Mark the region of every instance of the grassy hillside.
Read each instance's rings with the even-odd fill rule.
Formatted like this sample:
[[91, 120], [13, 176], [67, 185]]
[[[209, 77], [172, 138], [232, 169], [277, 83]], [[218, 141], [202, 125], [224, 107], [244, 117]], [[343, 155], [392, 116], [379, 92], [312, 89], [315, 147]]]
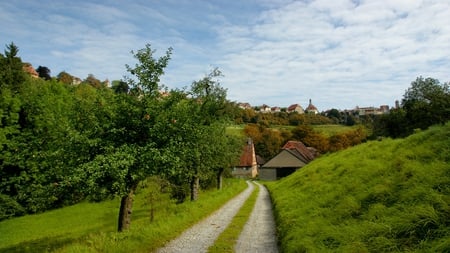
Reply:
[[118, 199], [96, 203], [84, 203], [39, 214], [20, 217], [0, 222], [0, 253], [7, 252], [115, 252], [150, 252], [161, 246], [167, 241], [175, 237], [200, 219], [218, 208], [229, 199], [245, 189], [247, 185], [244, 181], [231, 179], [224, 182], [224, 189], [220, 191], [214, 190], [202, 192], [199, 200], [195, 202], [188, 201], [178, 205], [163, 197], [156, 205], [153, 223], [150, 219], [150, 210], [148, 200], [149, 196], [145, 189], [137, 194], [133, 209], [133, 216], [130, 230], [122, 233], [116, 232], [118, 209], [120, 203]]
[[445, 124], [413, 135], [405, 139], [374, 141], [349, 149], [322, 157], [290, 176], [280, 181], [268, 184], [273, 200], [279, 235], [283, 252], [450, 252], [450, 124]]

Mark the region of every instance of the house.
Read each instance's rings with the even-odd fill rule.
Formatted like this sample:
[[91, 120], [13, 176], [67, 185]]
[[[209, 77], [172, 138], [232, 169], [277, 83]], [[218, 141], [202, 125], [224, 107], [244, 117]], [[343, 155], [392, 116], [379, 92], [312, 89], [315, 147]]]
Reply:
[[258, 166], [257, 157], [255, 153], [255, 150], [254, 145], [251, 139], [249, 138], [246, 144], [243, 149], [240, 159], [239, 165], [235, 166], [232, 171], [232, 175], [235, 177], [240, 178], [255, 178], [258, 174]]
[[252, 106], [248, 103], [238, 103], [238, 107], [242, 109], [252, 109]]
[[303, 114], [304, 112], [304, 110], [301, 105], [297, 104], [293, 104], [291, 105], [287, 108], [287, 112], [292, 113], [292, 112], [296, 112], [300, 114]]
[[315, 158], [315, 155], [311, 151], [311, 149], [307, 148], [302, 142], [298, 141], [288, 141], [277, 155], [262, 166], [259, 171], [259, 178], [263, 180], [276, 180], [280, 178], [286, 177], [307, 164]]
[[271, 108], [271, 112], [276, 113], [277, 112], [281, 112], [281, 108], [277, 106]]
[[265, 104], [263, 104], [263, 105], [259, 107], [260, 112], [265, 113], [271, 112], [271, 107]]
[[305, 111], [309, 114], [318, 114], [319, 112], [317, 108], [313, 105], [311, 99], [309, 99], [309, 104]]

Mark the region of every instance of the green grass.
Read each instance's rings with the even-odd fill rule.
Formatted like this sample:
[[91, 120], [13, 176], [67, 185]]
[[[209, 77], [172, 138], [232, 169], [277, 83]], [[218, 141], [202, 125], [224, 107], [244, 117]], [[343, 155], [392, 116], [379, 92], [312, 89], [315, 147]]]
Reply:
[[158, 248], [168, 241], [174, 238], [187, 228], [220, 207], [225, 202], [246, 188], [247, 184], [241, 180], [225, 180], [224, 189], [220, 191], [214, 190], [202, 192], [198, 201], [194, 202], [188, 202], [178, 205], [171, 202], [163, 205], [156, 212], [154, 221], [150, 223], [150, 211], [143, 194], [137, 195], [134, 205], [132, 217], [131, 230], [120, 233], [116, 232], [118, 209], [120, 201], [116, 199], [99, 203], [84, 203], [40, 214], [21, 217], [0, 222], [0, 252], [130, 252], [149, 252]]
[[349, 126], [334, 124], [330, 124], [328, 125], [311, 125], [315, 131], [316, 131], [328, 137], [335, 135], [339, 133], [345, 132], [347, 131], [356, 129], [359, 126], [357, 125], [353, 126]]
[[376, 141], [366, 143], [346, 150], [321, 157], [285, 179], [267, 184], [273, 200], [282, 252], [450, 252], [450, 123], [443, 126], [437, 126], [404, 139]]
[[217, 239], [213, 245], [209, 247], [208, 252], [213, 253], [219, 253], [234, 252], [234, 247], [251, 213], [254, 208], [259, 191], [259, 187], [255, 185], [255, 189], [249, 197], [225, 230], [221, 234]]

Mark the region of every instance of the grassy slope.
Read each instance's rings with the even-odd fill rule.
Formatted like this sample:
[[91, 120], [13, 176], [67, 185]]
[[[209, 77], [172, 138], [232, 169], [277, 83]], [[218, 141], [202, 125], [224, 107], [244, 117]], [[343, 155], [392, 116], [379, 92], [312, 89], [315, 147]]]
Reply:
[[161, 209], [156, 211], [154, 222], [150, 223], [150, 214], [148, 204], [145, 204], [144, 195], [137, 195], [133, 210], [133, 217], [130, 231], [119, 233], [116, 232], [119, 199], [98, 203], [82, 203], [72, 206], [40, 214], [21, 217], [0, 222], [0, 253], [7, 252], [139, 252], [148, 252], [162, 246], [167, 241], [175, 237], [188, 227], [218, 208], [226, 201], [247, 187], [245, 181], [235, 180], [225, 180], [224, 189], [220, 191], [215, 190], [203, 192], [197, 202], [188, 202], [178, 205], [165, 203], [161, 205]]
[[267, 183], [273, 199], [280, 240], [284, 252], [450, 252], [450, 122], [444, 126], [434, 127], [427, 131], [421, 132], [404, 139], [394, 140], [388, 139], [366, 143], [350, 149], [322, 157], [289, 177], [277, 182]]

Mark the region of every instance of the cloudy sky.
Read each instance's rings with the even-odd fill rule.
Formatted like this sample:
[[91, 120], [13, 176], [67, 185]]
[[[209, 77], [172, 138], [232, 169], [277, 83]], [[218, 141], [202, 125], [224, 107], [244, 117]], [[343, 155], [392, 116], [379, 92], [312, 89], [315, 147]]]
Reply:
[[450, 82], [450, 0], [442, 0], [244, 0], [240, 1], [218, 0], [134, 0], [69, 1], [63, 0], [12, 0], [0, 2], [0, 46], [14, 42], [19, 48], [19, 55], [23, 61], [29, 62], [36, 68], [40, 65], [50, 68], [54, 77], [62, 70], [83, 79], [90, 73], [99, 79], [119, 80], [126, 74], [125, 65], [136, 63], [130, 51], [144, 48], [148, 42], [160, 57], [170, 46], [174, 49], [172, 57], [162, 82], [170, 88], [189, 86], [195, 80], [202, 78], [216, 66], [225, 74], [219, 81], [228, 91], [228, 98], [233, 101], [248, 102], [254, 106], [263, 104], [286, 107], [297, 102], [306, 107], [310, 98], [320, 111], [332, 108], [347, 109], [362, 106], [394, 105], [396, 99], [401, 99], [405, 91], [418, 76], [438, 78], [441, 82]]

